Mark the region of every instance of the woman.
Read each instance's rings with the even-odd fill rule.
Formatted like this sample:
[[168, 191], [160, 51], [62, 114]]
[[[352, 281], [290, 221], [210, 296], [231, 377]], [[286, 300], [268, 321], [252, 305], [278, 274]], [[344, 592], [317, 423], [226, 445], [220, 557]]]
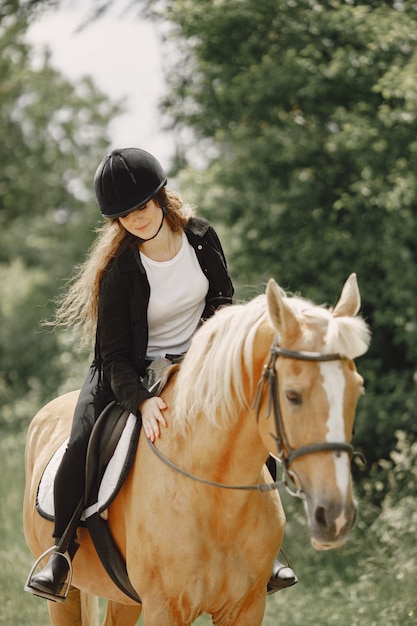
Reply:
[[[151, 154], [136, 148], [114, 150], [100, 163], [95, 176], [95, 190], [102, 215], [109, 220], [102, 229], [85, 264], [58, 309], [55, 323], [82, 327], [84, 340], [95, 332], [95, 357], [80, 393], [74, 416], [69, 442], [56, 476], [54, 489], [55, 511], [55, 525], [53, 535], [57, 548], [44, 568], [31, 579], [29, 591], [50, 599], [62, 600], [60, 593], [69, 570], [69, 563], [59, 552], [60, 541], [84, 494], [85, 461], [89, 437], [95, 422], [105, 407], [114, 400], [140, 419], [146, 436], [153, 441], [160, 435], [160, 428], [167, 426], [163, 412], [166, 406], [162, 398], [152, 394], [142, 383], [147, 366], [158, 357], [179, 358], [185, 353], [198, 326], [221, 306], [232, 304], [233, 288], [220, 242], [213, 228], [206, 220], [194, 217], [190, 208], [184, 205], [178, 195], [166, 188], [167, 179], [161, 165]], [[293, 571], [277, 563], [271, 580], [274, 590], [295, 583]], [[75, 536], [68, 550], [69, 557], [73, 558], [78, 547]]]

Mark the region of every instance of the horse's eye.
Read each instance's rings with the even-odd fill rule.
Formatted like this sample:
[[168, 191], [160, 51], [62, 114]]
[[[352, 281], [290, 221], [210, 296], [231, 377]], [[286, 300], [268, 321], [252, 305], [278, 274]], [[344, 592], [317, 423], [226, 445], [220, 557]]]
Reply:
[[292, 390], [289, 390], [285, 392], [286, 397], [289, 402], [294, 405], [300, 405], [302, 402], [302, 398], [301, 394], [297, 392]]

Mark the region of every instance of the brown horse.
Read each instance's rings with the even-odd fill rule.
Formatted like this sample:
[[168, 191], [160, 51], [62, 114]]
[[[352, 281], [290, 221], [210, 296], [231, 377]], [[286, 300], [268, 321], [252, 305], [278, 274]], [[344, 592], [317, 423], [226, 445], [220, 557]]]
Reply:
[[[342, 545], [356, 518], [356, 505], [352, 491], [350, 467], [352, 431], [357, 400], [363, 389], [363, 381], [352, 360], [367, 350], [370, 334], [364, 321], [356, 315], [361, 304], [356, 277], [353, 273], [346, 282], [339, 301], [332, 311], [300, 298], [286, 296], [272, 279], [265, 294], [248, 303], [224, 308], [199, 329], [181, 366], [163, 392], [168, 425], [156, 443], [159, 453], [198, 480], [177, 472], [160, 459], [141, 434], [136, 457], [127, 480], [107, 512], [109, 525], [126, 563], [130, 579], [142, 600], [142, 607], [123, 594], [107, 576], [93, 548], [88, 532], [80, 527], [78, 536], [81, 546], [75, 558], [71, 590], [65, 604], [49, 603], [51, 622], [54, 626], [95, 625], [94, 595], [109, 599], [105, 626], [127, 626], [135, 624], [142, 610], [145, 626], [184, 626], [192, 624], [201, 614], [209, 614], [217, 626], [252, 626], [261, 625], [265, 608], [267, 582], [282, 541], [285, 519], [277, 489], [264, 492], [255, 486], [272, 481], [264, 466], [270, 452], [281, 460], [286, 480], [294, 483], [305, 504], [313, 546], [322, 550]], [[52, 524], [38, 515], [35, 504], [38, 483], [48, 459], [68, 435], [78, 392], [73, 392], [53, 400], [39, 412], [30, 425], [27, 438], [24, 519], [27, 542], [36, 557], [51, 545]]]

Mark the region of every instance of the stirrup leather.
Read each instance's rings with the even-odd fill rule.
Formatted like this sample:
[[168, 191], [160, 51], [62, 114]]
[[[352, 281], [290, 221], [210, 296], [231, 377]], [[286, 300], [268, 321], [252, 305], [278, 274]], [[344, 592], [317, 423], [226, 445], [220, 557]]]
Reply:
[[[54, 602], [64, 602], [68, 594], [71, 584], [73, 572], [72, 561], [68, 552], [63, 553], [58, 550], [58, 546], [52, 546], [38, 557], [30, 571], [25, 585], [24, 590], [32, 594]], [[68, 575], [62, 586], [60, 593], [54, 594], [46, 592], [31, 586], [31, 580], [36, 570], [44, 558], [53, 554], [57, 554], [66, 560], [69, 567]]]

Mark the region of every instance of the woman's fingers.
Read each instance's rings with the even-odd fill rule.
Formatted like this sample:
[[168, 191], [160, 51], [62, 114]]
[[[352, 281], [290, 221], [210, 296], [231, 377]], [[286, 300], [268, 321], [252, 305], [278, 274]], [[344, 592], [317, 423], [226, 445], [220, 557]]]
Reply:
[[165, 428], [167, 425], [166, 421], [162, 411], [167, 408], [165, 402], [159, 397], [153, 397], [146, 400], [141, 404], [140, 409], [142, 417], [142, 424], [146, 435], [151, 441], [160, 436], [160, 429], [159, 424], [162, 424]]

